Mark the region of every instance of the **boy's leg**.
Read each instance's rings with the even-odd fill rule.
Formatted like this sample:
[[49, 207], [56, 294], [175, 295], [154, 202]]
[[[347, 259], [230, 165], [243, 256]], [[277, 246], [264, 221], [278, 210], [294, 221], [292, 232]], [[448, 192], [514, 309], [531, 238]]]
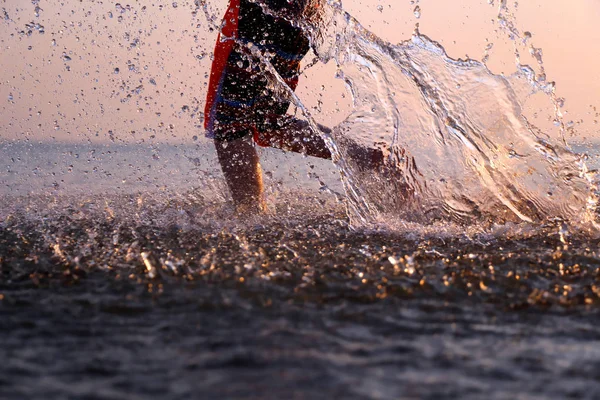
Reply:
[[[262, 147], [271, 147], [315, 157], [327, 159], [331, 159], [331, 154], [322, 137], [311, 129], [306, 121], [297, 119], [291, 116], [284, 115], [276, 117], [274, 122], [267, 123], [262, 126], [255, 132], [254, 139], [257, 144]], [[319, 125], [319, 129], [326, 134], [332, 131], [325, 126]]]
[[214, 142], [218, 157], [218, 159], [238, 212], [251, 212], [253, 213], [265, 211], [265, 205], [263, 197], [263, 189], [262, 172], [257, 153], [250, 136], [244, 137], [232, 140], [223, 140], [215, 139]]
[[[269, 124], [270, 129], [263, 129], [259, 132], [255, 133], [254, 139], [257, 144], [263, 147], [271, 147], [315, 157], [327, 159], [331, 159], [331, 154], [320, 134], [316, 133], [311, 129], [306, 121], [297, 119], [290, 116], [282, 116], [274, 123]], [[382, 149], [365, 147], [348, 138], [339, 138], [338, 141], [345, 147], [347, 155], [356, 165], [362, 171], [377, 170], [385, 164], [385, 157]], [[330, 134], [332, 130], [319, 124], [318, 127], [323, 133]]]
[[[223, 173], [237, 209], [241, 213], [258, 213], [266, 210], [263, 194], [262, 170], [254, 144], [250, 135], [246, 135], [240, 138], [228, 139], [215, 139], [214, 143]], [[278, 148], [311, 156], [327, 159], [331, 159], [331, 154], [321, 136], [313, 133], [306, 122], [289, 117], [286, 122], [271, 130], [255, 133], [254, 141], [261, 146]], [[347, 150], [347, 154], [356, 164], [360, 170], [366, 171], [380, 169], [385, 164], [383, 152], [379, 149], [363, 147], [348, 139], [342, 139]], [[326, 133], [330, 133], [329, 128], [319, 125], [319, 129]]]
[[260, 212], [265, 210], [265, 206], [263, 196], [263, 189], [262, 172], [257, 153], [254, 145], [248, 137], [228, 141], [224, 141], [216, 139], [214, 141], [218, 159], [238, 212]]

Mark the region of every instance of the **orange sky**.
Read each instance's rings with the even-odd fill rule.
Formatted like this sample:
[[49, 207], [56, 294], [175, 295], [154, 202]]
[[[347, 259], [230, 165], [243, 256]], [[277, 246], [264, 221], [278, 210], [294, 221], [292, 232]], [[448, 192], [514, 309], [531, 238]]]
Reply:
[[[41, 10], [36, 18], [32, 3], [19, 0], [5, 0], [0, 6], [8, 17], [0, 22], [0, 139], [78, 141], [143, 143], [156, 142], [190, 142], [196, 136], [202, 141], [203, 132], [195, 109], [203, 109], [211, 53], [216, 34], [210, 31], [203, 14], [192, 15], [192, 1], [180, 1], [175, 9], [170, 1], [161, 6], [133, 0], [129, 9], [116, 7], [115, 3], [40, 1]], [[579, 139], [600, 137], [593, 106], [599, 107], [600, 79], [600, 56], [596, 50], [600, 41], [600, 2], [593, 0], [521, 0], [517, 14], [518, 28], [532, 32], [534, 46], [543, 48], [546, 71], [549, 78], [556, 81], [559, 95], [566, 97], [567, 120], [584, 121], [578, 125]], [[445, 46], [450, 56], [481, 59], [486, 43], [494, 42], [489, 65], [494, 72], [512, 73], [515, 64], [511, 49], [504, 37], [494, 32], [496, 9], [483, 0], [420, 0], [421, 18], [417, 20], [410, 1], [344, 0], [344, 7], [368, 28], [388, 41], [397, 42], [408, 38], [418, 21], [422, 32]], [[349, 103], [341, 83], [333, 79], [335, 65], [320, 65], [310, 69], [302, 79], [298, 92], [310, 107], [318, 107], [319, 100], [325, 104], [314, 112], [321, 121], [331, 125], [348, 113]], [[214, 13], [220, 16], [226, 4], [224, 0], [208, 0]], [[43, 24], [45, 33], [35, 29], [28, 36], [26, 24]]]

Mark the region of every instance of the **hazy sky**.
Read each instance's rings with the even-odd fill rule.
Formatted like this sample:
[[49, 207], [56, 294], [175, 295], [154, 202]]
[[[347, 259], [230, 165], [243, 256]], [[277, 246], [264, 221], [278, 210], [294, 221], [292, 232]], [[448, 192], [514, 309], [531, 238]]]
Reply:
[[[107, 2], [39, 0], [37, 14], [33, 3], [21, 0], [0, 0], [0, 139], [44, 141], [110, 141], [133, 143], [203, 141], [199, 110], [203, 110], [211, 54], [216, 35], [202, 12], [193, 14], [193, 1], [153, 3], [139, 1]], [[600, 0], [520, 0], [517, 11], [518, 28], [532, 33], [532, 44], [542, 48], [548, 78], [557, 82], [558, 95], [566, 97], [567, 119], [582, 123], [578, 125], [581, 138], [593, 139], [600, 136], [593, 106], [600, 107], [600, 56], [597, 50], [600, 42]], [[488, 66], [495, 72], [511, 73], [514, 69], [512, 49], [504, 34], [497, 34], [494, 21], [497, 11], [484, 0], [420, 0], [421, 17], [417, 19], [413, 13], [415, 2], [408, 0], [344, 0], [344, 7], [368, 28], [388, 41], [397, 42], [408, 39], [418, 21], [421, 32], [444, 45], [450, 56], [482, 59], [486, 45], [493, 43]], [[333, 79], [336, 66], [329, 64], [312, 67], [302, 78], [298, 92], [310, 107], [317, 107], [322, 100], [321, 112], [314, 111], [318, 119], [331, 125], [347, 114], [350, 106], [341, 82]], [[211, 12], [220, 18], [226, 5], [226, 0], [208, 0]]]

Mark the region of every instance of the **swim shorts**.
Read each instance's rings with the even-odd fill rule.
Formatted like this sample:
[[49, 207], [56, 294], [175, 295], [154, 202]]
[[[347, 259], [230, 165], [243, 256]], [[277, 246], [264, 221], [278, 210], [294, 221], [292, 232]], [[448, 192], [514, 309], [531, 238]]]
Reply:
[[259, 0], [270, 12], [264, 12], [262, 6], [249, 0], [231, 0], [224, 18], [223, 25], [215, 48], [205, 109], [205, 122], [206, 136], [218, 140], [234, 140], [250, 134], [256, 136], [257, 132], [273, 129], [278, 118], [286, 114], [290, 101], [277, 96], [269, 87], [269, 79], [261, 68], [261, 62], [249, 53], [248, 45], [252, 44], [258, 47], [263, 54], [268, 54], [275, 69], [293, 91], [297, 86], [301, 60], [309, 50], [309, 42], [302, 30], [280, 16], [280, 12], [293, 16], [291, 8], [300, 9], [302, 0]]

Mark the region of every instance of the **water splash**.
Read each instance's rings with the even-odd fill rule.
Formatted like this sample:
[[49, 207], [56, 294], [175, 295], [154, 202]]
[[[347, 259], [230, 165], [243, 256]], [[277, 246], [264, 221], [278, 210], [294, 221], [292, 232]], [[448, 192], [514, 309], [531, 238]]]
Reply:
[[[361, 200], [379, 211], [371, 217], [390, 213], [418, 221], [446, 218], [463, 222], [487, 221], [494, 222], [518, 221], [537, 222], [555, 218], [567, 219], [576, 223], [593, 220], [597, 201], [595, 194], [595, 173], [586, 169], [584, 155], [575, 154], [562, 144], [553, 143], [548, 136], [531, 124], [523, 114], [523, 108], [528, 98], [535, 93], [546, 93], [557, 105], [553, 82], [547, 82], [545, 75], [517, 62], [518, 69], [512, 76], [494, 75], [482, 62], [449, 58], [441, 45], [416, 31], [411, 39], [397, 45], [386, 43], [364, 28], [338, 4], [330, 4], [311, 17], [306, 28], [322, 61], [334, 60], [338, 67], [338, 77], [344, 80], [353, 97], [354, 111], [334, 129], [333, 140], [349, 166], [343, 174], [354, 177], [364, 196]], [[347, 137], [365, 146], [379, 148], [386, 156], [385, 166], [376, 171], [364, 173], [357, 168], [344, 144]], [[499, 16], [505, 29], [515, 38], [521, 37], [505, 2], [501, 2]], [[534, 51], [538, 64], [542, 66], [541, 51]]]
[[[498, 20], [501, 28], [515, 44], [516, 72], [509, 76], [493, 74], [483, 62], [450, 58], [440, 44], [421, 34], [417, 27], [411, 39], [397, 45], [385, 42], [367, 30], [343, 9], [340, 1], [328, 1], [316, 8], [309, 8], [302, 20], [295, 19], [290, 22], [305, 29], [320, 60], [326, 63], [334, 60], [338, 67], [337, 78], [344, 80], [353, 100], [353, 112], [329, 134], [324, 137], [345, 185], [350, 211], [362, 222], [383, 220], [392, 215], [403, 219], [425, 223], [441, 219], [469, 223], [540, 222], [558, 219], [577, 224], [595, 222], [598, 184], [595, 171], [588, 170], [585, 163], [586, 155], [571, 152], [564, 137], [565, 126], [560, 109], [564, 100], [556, 97], [554, 83], [546, 79], [541, 50], [528, 43], [532, 34], [517, 30], [514, 15], [504, 0], [498, 3]], [[553, 101], [556, 120], [564, 143], [553, 143], [549, 136], [529, 122], [523, 111], [528, 99], [536, 93], [544, 94]], [[317, 132], [317, 125], [299, 97], [286, 86], [264, 56], [255, 48], [254, 55], [263, 65], [263, 70], [274, 78], [273, 86], [280, 88], [279, 95], [290, 98]], [[348, 149], [349, 142], [380, 150], [385, 156], [385, 164], [372, 171], [364, 171]], [[538, 71], [521, 63], [519, 46], [528, 46], [531, 56], [537, 61]], [[276, 15], [275, 11], [260, 3], [264, 11]]]

